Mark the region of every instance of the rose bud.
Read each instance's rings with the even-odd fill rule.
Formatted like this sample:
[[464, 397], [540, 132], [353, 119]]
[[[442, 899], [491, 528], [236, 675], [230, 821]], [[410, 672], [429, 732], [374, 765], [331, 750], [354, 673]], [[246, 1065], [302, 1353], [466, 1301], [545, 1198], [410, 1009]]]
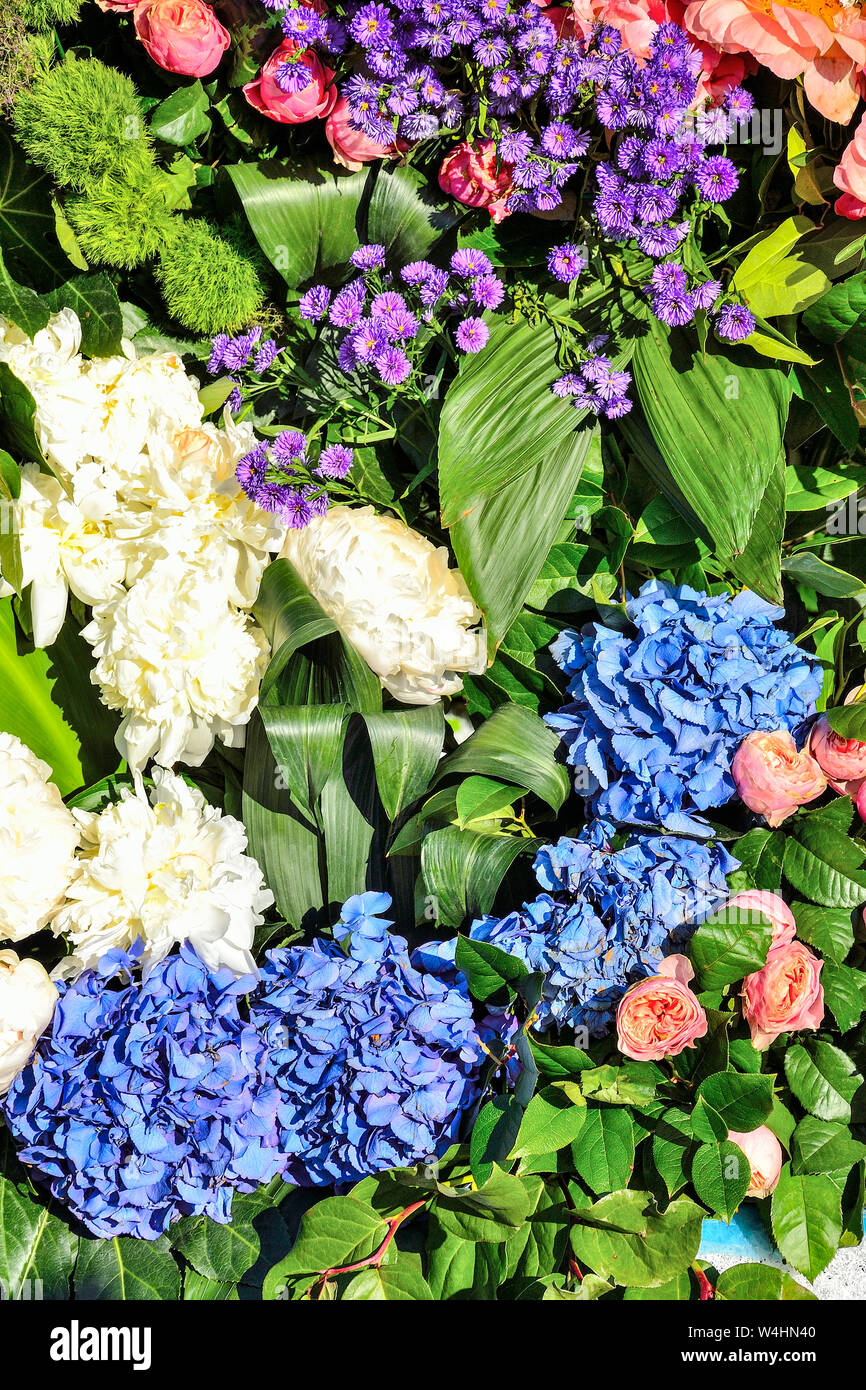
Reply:
[[[281, 123], [296, 124], [328, 116], [336, 104], [339, 93], [334, 81], [334, 72], [322, 63], [312, 50], [303, 50], [301, 45], [290, 39], [284, 39], [277, 49], [272, 53], [256, 78], [242, 88], [249, 104], [268, 118]], [[304, 86], [293, 83], [294, 90], [280, 84], [286, 80], [279, 71], [284, 68], [296, 68], [299, 82], [303, 77], [305, 69], [308, 80]], [[292, 57], [297, 54], [301, 55], [292, 63]]]
[[463, 204], [471, 207], [488, 209], [494, 222], [499, 222], [509, 215], [507, 199], [512, 190], [513, 166], [503, 161], [498, 161], [494, 141], [486, 140], [473, 147], [467, 141], [460, 144], [443, 161], [439, 174], [439, 187]]
[[783, 1163], [783, 1151], [777, 1138], [765, 1124], [752, 1131], [745, 1133], [729, 1131], [728, 1138], [742, 1150], [748, 1160], [750, 1168], [750, 1181], [746, 1197], [762, 1198], [771, 1195], [778, 1183]]

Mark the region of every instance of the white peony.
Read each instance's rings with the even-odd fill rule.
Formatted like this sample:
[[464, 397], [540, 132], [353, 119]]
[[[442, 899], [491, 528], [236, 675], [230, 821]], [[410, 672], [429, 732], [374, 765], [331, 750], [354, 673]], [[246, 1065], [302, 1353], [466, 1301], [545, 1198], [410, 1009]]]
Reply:
[[85, 604], [92, 605], [121, 592], [126, 566], [124, 554], [105, 526], [88, 520], [55, 477], [41, 472], [36, 465], [28, 464], [22, 468], [20, 496], [15, 504], [15, 520], [20, 542], [23, 587], [32, 585], [30, 593], [34, 643], [40, 647], [49, 646], [57, 639], [66, 614], [68, 589]]
[[150, 757], [167, 768], [180, 760], [197, 767], [207, 755], [217, 734], [229, 747], [243, 743], [244, 729], [257, 702], [260, 683], [270, 654], [265, 636], [251, 618], [227, 603], [224, 585], [204, 568], [187, 564], [182, 558], [161, 559], [122, 596], [94, 606], [92, 622], [82, 632], [99, 658], [90, 678], [99, 685], [104, 703], [123, 712], [116, 746], [133, 769], [141, 769]]
[[134, 344], [124, 343], [128, 356], [94, 360], [88, 364], [89, 378], [100, 395], [99, 446], [94, 457], [124, 473], [135, 466], [135, 457], [148, 446], [154, 436], [181, 429], [198, 427], [202, 420], [202, 408], [198, 395], [198, 381], [187, 374], [181, 359], [172, 351], [136, 358]]
[[75, 819], [62, 801], [58, 788], [50, 781], [51, 769], [17, 738], [0, 732], [0, 939], [21, 940], [44, 927], [63, 896], [75, 870], [74, 853], [79, 837]]
[[111, 948], [127, 949], [140, 937], [144, 943], [143, 966], [146, 972], [180, 942], [188, 939], [211, 969], [227, 966], [237, 975], [256, 970], [251, 951], [256, 927], [262, 923], [264, 910], [274, 902], [257, 862], [245, 853], [248, 844], [242, 823], [207, 804], [202, 794], [172, 772], [156, 768], [149, 802], [142, 788], [96, 814], [76, 812], [84, 838], [76, 878], [67, 891], [67, 903], [54, 915], [53, 930], [67, 937], [73, 949], [76, 969], [91, 968]]
[[13, 950], [1, 950], [0, 955], [0, 1096], [5, 1095], [13, 1081], [30, 1060], [38, 1038], [51, 1021], [58, 997], [58, 992], [42, 965], [31, 959], [20, 960]]
[[196, 566], [205, 566], [212, 577], [222, 582], [227, 600], [242, 608], [252, 607], [258, 595], [262, 574], [272, 552], [280, 549], [286, 528], [274, 517], [262, 511], [247, 498], [235, 476], [238, 460], [255, 446], [255, 435], [249, 423], [235, 423], [228, 414], [223, 429], [208, 423], [194, 429], [173, 430], [154, 435], [123, 483], [122, 502], [111, 524], [115, 535], [130, 543], [127, 582], [131, 584], [157, 560], [175, 555]]
[[280, 554], [290, 560], [322, 607], [378, 675], [384, 687], [403, 704], [434, 704], [441, 696], [455, 694], [462, 686], [461, 673], [482, 673], [486, 667], [486, 642], [480, 614], [458, 569], [449, 569], [447, 548], [438, 548], [396, 518], [377, 514], [372, 507], [336, 506], [302, 530], [290, 531]]
[[36, 333], [32, 341], [19, 328], [0, 318], [0, 361], [6, 362], [13, 373], [31, 392], [36, 403], [35, 430], [46, 460], [63, 475], [70, 475], [81, 461], [100, 445], [103, 397], [97, 384], [90, 378], [89, 365], [80, 355], [81, 327], [77, 316], [68, 308], [53, 316], [45, 328]]

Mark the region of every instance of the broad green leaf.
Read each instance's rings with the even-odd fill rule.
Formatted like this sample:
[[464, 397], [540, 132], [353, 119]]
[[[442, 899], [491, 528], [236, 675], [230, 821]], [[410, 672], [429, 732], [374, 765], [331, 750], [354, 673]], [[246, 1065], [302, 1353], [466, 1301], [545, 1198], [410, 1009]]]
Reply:
[[823, 1040], [812, 1039], [805, 1044], [798, 1043], [788, 1049], [785, 1055], [785, 1071], [791, 1089], [804, 1108], [819, 1119], [848, 1121], [851, 1116], [851, 1100], [863, 1082], [853, 1063], [845, 1053]]
[[764, 965], [772, 936], [772, 924], [755, 911], [724, 906], [702, 924], [689, 942], [688, 953], [696, 972], [696, 988], [702, 991], [713, 991], [740, 980]]
[[858, 1023], [866, 1007], [866, 998], [863, 991], [864, 976], [861, 971], [830, 961], [825, 961], [821, 976], [821, 982], [824, 992], [825, 1003], [834, 1016], [840, 1032], [846, 1033]]
[[278, 1180], [255, 1193], [234, 1195], [231, 1222], [224, 1225], [204, 1216], [185, 1218], [170, 1229], [169, 1234], [172, 1246], [181, 1253], [200, 1275], [224, 1284], [233, 1284], [250, 1279], [250, 1272], [264, 1256], [270, 1267], [287, 1253], [289, 1244], [288, 1230], [274, 1203], [287, 1189]]
[[602, 1194], [624, 1188], [630, 1179], [634, 1164], [635, 1148], [634, 1126], [628, 1110], [618, 1107], [592, 1106], [587, 1109], [585, 1122], [572, 1147], [573, 1160], [577, 1172], [594, 1192]]
[[148, 123], [151, 133], [158, 139], [173, 145], [182, 146], [192, 143], [210, 130], [209, 99], [200, 81], [196, 80], [188, 86], [178, 88], [149, 114]]
[[764, 1123], [772, 1108], [773, 1088], [773, 1077], [769, 1075], [742, 1074], [731, 1071], [710, 1076], [700, 1084], [697, 1095], [723, 1119], [728, 1129], [743, 1133], [756, 1129]]
[[863, 591], [866, 585], [863, 580], [825, 562], [808, 550], [804, 550], [782, 557], [782, 570], [791, 581], [802, 584], [820, 594], [832, 598], [850, 597]]
[[479, 776], [469, 776], [457, 787], [456, 802], [459, 825], [461, 829], [473, 822], [495, 819], [508, 815], [513, 815], [513, 804], [524, 795], [523, 789], [503, 784], [495, 779]]
[[30, 164], [4, 128], [0, 126], [0, 247], [10, 272], [23, 281], [34, 282], [40, 287], [53, 284], [58, 278], [58, 266], [65, 260], [55, 237], [55, 222], [51, 199], [51, 180], [42, 170]]
[[650, 1193], [630, 1190], [604, 1196], [592, 1206], [575, 1214], [576, 1223], [571, 1236], [574, 1253], [579, 1263], [584, 1262], [599, 1274], [613, 1278], [616, 1283], [628, 1287], [657, 1287], [668, 1282], [689, 1267], [697, 1255], [704, 1212], [688, 1198], [678, 1198], [660, 1213]]
[[48, 294], [48, 302], [54, 313], [65, 307], [75, 312], [82, 325], [81, 350], [86, 357], [95, 358], [112, 356], [120, 353], [123, 334], [122, 312], [117, 292], [112, 281], [102, 274], [75, 277]]
[[691, 1176], [697, 1196], [716, 1216], [729, 1223], [739, 1207], [747, 1192], [750, 1180], [750, 1165], [742, 1151], [732, 1140], [701, 1144], [692, 1157]]
[[265, 256], [292, 288], [331, 268], [343, 269], [359, 243], [356, 221], [361, 199], [367, 185], [368, 172], [336, 174], [332, 171], [321, 171], [312, 166], [300, 166], [265, 160], [227, 166], [226, 171], [241, 201], [253, 232]]
[[850, 704], [829, 709], [824, 712], [832, 729], [843, 738], [866, 742], [866, 701], [859, 700]]
[[652, 1138], [652, 1159], [670, 1197], [674, 1196], [690, 1180], [691, 1170], [690, 1159], [696, 1143], [691, 1115], [675, 1107], [671, 1107], [663, 1111], [656, 1123]]
[[148, 1241], [127, 1237], [98, 1240], [82, 1238], [75, 1270], [74, 1287], [76, 1300], [105, 1301], [179, 1301], [181, 1293], [180, 1270], [172, 1255], [168, 1238], [162, 1235], [158, 1240]]
[[378, 789], [387, 816], [393, 822], [404, 809], [424, 793], [440, 758], [445, 732], [442, 704], [381, 712], [366, 712], [363, 717], [370, 739]]
[[425, 1254], [427, 1279], [434, 1298], [441, 1302], [477, 1297], [477, 1285], [475, 1277], [476, 1253], [476, 1244], [452, 1234], [442, 1226], [434, 1210], [428, 1217], [427, 1238]]
[[346, 705], [263, 706], [259, 711], [272, 752], [293, 802], [310, 821], [316, 823], [318, 816], [318, 803], [325, 786], [337, 769], [345, 741], [346, 726], [350, 711]]
[[301, 1277], [311, 1285], [319, 1273], [353, 1263], [370, 1255], [382, 1244], [388, 1232], [387, 1222], [372, 1207], [350, 1196], [325, 1198], [308, 1210], [302, 1220], [297, 1240], [289, 1253], [268, 1272], [263, 1285], [263, 1300], [270, 1301], [278, 1298], [290, 1279]]
[[536, 1093], [529, 1101], [511, 1157], [515, 1158], [553, 1153], [571, 1144], [580, 1133], [588, 1116], [586, 1102], [576, 1087], [570, 1086], [567, 1093], [560, 1085], [552, 1084]]
[[852, 1167], [866, 1157], [866, 1145], [854, 1138], [848, 1126], [842, 1123], [822, 1120], [808, 1114], [797, 1125], [792, 1137], [792, 1172], [799, 1174], [824, 1174], [835, 1178], [841, 1175], [843, 1181]]
[[548, 1079], [557, 1080], [575, 1079], [583, 1070], [593, 1068], [593, 1062], [587, 1053], [570, 1046], [555, 1046], [544, 1043], [535, 1038], [530, 1038], [531, 1049], [540, 1074]]
[[731, 1267], [721, 1273], [716, 1284], [716, 1298], [725, 1301], [815, 1301], [817, 1296], [796, 1281], [783, 1270], [759, 1263], [744, 1263]]
[[0, 1287], [4, 1300], [25, 1299], [68, 1300], [70, 1296], [70, 1280], [75, 1264], [79, 1240], [58, 1216], [54, 1205], [46, 1193], [37, 1194], [16, 1157], [10, 1134], [4, 1127], [0, 1132]]
[[436, 1213], [441, 1226], [451, 1234], [470, 1241], [499, 1243], [509, 1238], [524, 1222], [529, 1212], [530, 1200], [524, 1180], [496, 1169], [486, 1183], [469, 1193], [456, 1193], [448, 1200], [440, 1194], [436, 1201]]
[[831, 288], [803, 314], [803, 324], [819, 342], [834, 344], [840, 341], [854, 330], [860, 330], [866, 310], [866, 274], [861, 272], [843, 279]]
[[812, 1282], [826, 1267], [838, 1248], [842, 1228], [839, 1190], [828, 1177], [820, 1175], [792, 1175], [785, 1168], [772, 1198], [772, 1226], [774, 1238], [784, 1259]]
[[736, 843], [736, 855], [758, 889], [778, 893], [780, 887], [785, 838], [783, 832], [759, 828], [755, 828], [739, 838]]
[[431, 831], [425, 836], [421, 849], [421, 872], [427, 892], [434, 899], [436, 920], [442, 925], [455, 927], [467, 920], [490, 913], [504, 876], [515, 859], [538, 848], [541, 842], [512, 835], [488, 835], [471, 829], [461, 830], [454, 825]]
[[367, 210], [366, 240], [384, 246], [390, 263], [397, 267], [427, 256], [434, 244], [458, 219], [450, 201], [432, 188], [426, 175], [412, 166], [383, 166], [374, 171], [374, 178], [372, 193]]
[[656, 1087], [668, 1079], [654, 1063], [629, 1060], [618, 1066], [606, 1064], [596, 1068], [581, 1069], [579, 1080], [583, 1094], [597, 1103], [632, 1106], [641, 1109], [653, 1105], [656, 1099]]
[[202, 1275], [192, 1268], [187, 1268], [184, 1274], [183, 1291], [183, 1300], [193, 1302], [200, 1301], [204, 1302], [221, 1301], [239, 1301], [239, 1295], [237, 1285], [220, 1282]]
[[418, 1268], [411, 1266], [407, 1258], [398, 1254], [396, 1263], [384, 1263], [380, 1266], [367, 1269], [354, 1276], [343, 1292], [341, 1301], [432, 1301], [434, 1296], [430, 1287]]
[[541, 798], [555, 811], [564, 804], [570, 790], [569, 775], [557, 760], [559, 739], [532, 711], [513, 705], [505, 705], [497, 708], [473, 735], [439, 763], [431, 785], [436, 785], [452, 774], [473, 774], [495, 777], [507, 783], [525, 788]]
[[807, 217], [790, 217], [754, 245], [738, 268], [731, 286], [745, 298], [754, 313], [764, 318], [797, 313], [815, 302], [830, 288], [830, 282], [821, 270], [792, 250], [803, 234], [812, 230], [814, 223]]
[[507, 953], [488, 942], [474, 940], [461, 936], [457, 940], [455, 958], [456, 968], [464, 973], [472, 995], [483, 1002], [505, 986], [512, 986], [528, 976], [528, 969], [518, 957]]
[[797, 936], [821, 952], [826, 959], [839, 963], [845, 960], [854, 943], [851, 910], [833, 908], [795, 900], [791, 905], [797, 928]]
[[35, 399], [29, 389], [13, 373], [7, 362], [0, 362], [0, 416], [6, 435], [5, 441], [25, 460], [45, 464], [36, 430], [36, 406]]
[[477, 1184], [483, 1184], [492, 1175], [494, 1162], [503, 1162], [511, 1152], [519, 1131], [524, 1111], [513, 1095], [495, 1095], [483, 1105], [473, 1127], [470, 1143], [470, 1157], [473, 1176]]
[[49, 322], [50, 310], [48, 303], [28, 287], [17, 283], [9, 273], [0, 254], [0, 314], [9, 319], [31, 339]]
[[832, 908], [855, 907], [866, 900], [866, 873], [851, 864], [857, 861], [857, 851], [853, 841], [841, 831], [813, 816], [800, 817], [792, 824], [791, 833], [786, 843], [784, 862], [785, 876], [797, 891], [813, 901]]
[[745, 550], [770, 479], [780, 471], [783, 433], [790, 399], [790, 383], [782, 370], [757, 363], [748, 353], [708, 344], [705, 352], [693, 355], [690, 337], [682, 330], [668, 331], [651, 319], [646, 334], [638, 340], [633, 361], [634, 378], [640, 401], [664, 463], [679, 490], [724, 554], [734, 556]]

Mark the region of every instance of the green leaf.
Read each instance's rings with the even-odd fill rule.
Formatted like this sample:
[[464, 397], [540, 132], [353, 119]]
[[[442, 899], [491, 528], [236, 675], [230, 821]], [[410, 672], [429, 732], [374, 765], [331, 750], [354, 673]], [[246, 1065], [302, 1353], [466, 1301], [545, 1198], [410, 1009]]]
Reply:
[[32, 392], [14, 375], [7, 362], [0, 362], [0, 414], [6, 433], [6, 441], [23, 459], [46, 465], [37, 437], [35, 421], [36, 405]]
[[227, 166], [226, 171], [240, 199], [253, 232], [265, 256], [292, 288], [330, 268], [343, 269], [359, 243], [356, 221], [362, 196], [367, 185], [368, 171], [337, 175], [332, 171], [321, 171], [310, 165], [288, 165], [272, 159]]
[[318, 804], [325, 786], [337, 770], [344, 746], [349, 710], [346, 705], [263, 706], [259, 711], [272, 752], [293, 802], [314, 823], [318, 817]]
[[736, 844], [736, 855], [758, 889], [778, 893], [780, 887], [785, 838], [781, 831], [755, 828], [739, 838]]
[[554, 1046], [541, 1042], [535, 1038], [530, 1038], [531, 1050], [540, 1074], [549, 1079], [558, 1080], [575, 1078], [585, 1069], [591, 1069], [594, 1063], [587, 1053], [570, 1046]]
[[851, 331], [859, 328], [866, 313], [866, 274], [861, 272], [843, 279], [831, 288], [816, 302], [807, 309], [803, 316], [803, 324], [819, 342], [834, 344], [846, 337]]
[[569, 1082], [567, 1091], [557, 1084], [550, 1085], [535, 1094], [528, 1104], [512, 1154], [513, 1158], [551, 1154], [571, 1144], [581, 1131], [588, 1116], [586, 1103], [580, 1092]]
[[510, 955], [489, 943], [460, 936], [457, 940], [455, 959], [456, 966], [466, 977], [469, 988], [474, 997], [483, 1002], [505, 986], [512, 986], [529, 975], [527, 968], [518, 957]]
[[442, 925], [456, 927], [468, 919], [489, 913], [506, 872], [519, 855], [534, 851], [541, 842], [512, 835], [491, 835], [448, 826], [429, 832], [424, 838], [421, 850], [421, 872], [427, 892], [434, 899], [436, 920]]
[[196, 80], [188, 86], [179, 88], [157, 106], [149, 115], [148, 124], [153, 136], [169, 144], [184, 146], [193, 143], [201, 136], [209, 132], [211, 125], [209, 114], [209, 98], [200, 81]]
[[11, 598], [0, 601], [0, 730], [18, 737], [52, 768], [53, 778], [64, 796], [116, 770], [120, 759], [113, 742], [117, 718], [102, 705], [89, 678], [92, 662], [91, 650], [79, 636], [71, 620], [67, 619], [56, 642], [48, 650], [35, 649], [16, 630]]
[[625, 1187], [630, 1179], [634, 1164], [635, 1148], [634, 1126], [628, 1110], [618, 1107], [592, 1106], [587, 1109], [585, 1122], [571, 1149], [576, 1171], [594, 1192], [601, 1194]]
[[696, 972], [696, 987], [702, 991], [715, 991], [740, 980], [764, 965], [772, 936], [772, 924], [758, 912], [737, 907], [724, 907], [700, 926], [689, 943], [688, 954]]
[[772, 1198], [772, 1225], [774, 1238], [784, 1259], [812, 1282], [826, 1267], [838, 1248], [842, 1232], [840, 1197], [838, 1189], [828, 1177], [819, 1175], [792, 1175], [785, 1168]]
[[599, 1067], [580, 1070], [580, 1083], [584, 1096], [598, 1103], [632, 1106], [639, 1109], [651, 1106], [655, 1103], [657, 1085], [666, 1081], [665, 1074], [653, 1063], [643, 1063], [630, 1060], [619, 1066], [606, 1064]]
[[571, 1236], [574, 1253], [579, 1263], [585, 1263], [598, 1273], [626, 1287], [658, 1287], [688, 1268], [697, 1255], [704, 1212], [688, 1198], [677, 1198], [661, 1214], [649, 1193], [629, 1190], [605, 1195], [591, 1207], [575, 1213], [576, 1224]]
[[12, 278], [0, 255], [0, 314], [8, 318], [30, 338], [47, 325], [50, 317], [49, 305], [31, 289], [19, 284]]
[[503, 1162], [511, 1152], [518, 1134], [524, 1111], [513, 1095], [497, 1095], [483, 1105], [473, 1127], [470, 1144], [470, 1158], [473, 1177], [478, 1184], [483, 1184], [492, 1175], [494, 1162]]
[[701, 1083], [698, 1089], [698, 1096], [724, 1120], [727, 1129], [744, 1133], [756, 1129], [765, 1122], [772, 1108], [773, 1094], [773, 1077], [768, 1075], [744, 1074], [733, 1072], [722, 1072], [709, 1077]]
[[822, 271], [791, 250], [805, 233], [812, 231], [814, 223], [808, 218], [800, 216], [788, 218], [754, 245], [739, 266], [732, 282], [732, 287], [745, 298], [754, 313], [764, 318], [797, 313], [815, 302], [830, 288], [830, 282]]
[[[570, 434], [546, 453], [532, 452], [528, 469], [484, 496], [464, 499], [459, 516], [451, 525], [450, 536], [459, 567], [486, 620], [489, 653], [491, 657], [520, 613], [556, 538], [579, 481], [585, 461], [598, 436], [587, 428]], [[511, 384], [503, 385], [502, 395], [508, 400]], [[519, 422], [512, 422], [512, 429], [521, 434]], [[506, 547], [500, 543], [504, 534], [510, 539]]]
[[825, 961], [821, 976], [821, 982], [824, 992], [825, 1001], [835, 1018], [840, 1032], [845, 1033], [858, 1023], [866, 1007], [866, 1000], [862, 987], [864, 978], [861, 971], [829, 961]]
[[165, 1235], [154, 1241], [146, 1241], [130, 1237], [96, 1240], [82, 1238], [74, 1278], [76, 1300], [105, 1301], [179, 1301], [181, 1292], [180, 1271], [171, 1253], [171, 1247]]
[[742, 1263], [721, 1272], [716, 1284], [716, 1297], [724, 1301], [817, 1301], [817, 1296], [796, 1281], [783, 1270], [766, 1265], [754, 1263]]
[[374, 173], [375, 179], [367, 213], [366, 241], [383, 245], [389, 260], [397, 267], [426, 257], [435, 243], [459, 219], [450, 201], [433, 188], [425, 174], [410, 165], [402, 166], [380, 166]]
[[866, 1158], [866, 1145], [855, 1139], [847, 1125], [841, 1123], [822, 1120], [808, 1114], [797, 1125], [792, 1138], [792, 1171], [797, 1174], [822, 1174], [833, 1177], [840, 1187], [844, 1185], [847, 1174], [854, 1165]]
[[856, 847], [849, 837], [814, 815], [799, 817], [793, 822], [785, 850], [784, 863], [785, 876], [797, 891], [815, 902], [832, 908], [855, 907], [866, 900], [866, 874], [851, 865], [858, 861]]
[[563, 805], [570, 791], [569, 775], [557, 760], [559, 740], [535, 713], [516, 705], [499, 706], [473, 735], [440, 762], [430, 785], [436, 786], [448, 776], [470, 774], [491, 776], [533, 792], [556, 811]]
[[789, 1048], [785, 1055], [785, 1070], [791, 1090], [806, 1110], [820, 1119], [849, 1121], [851, 1114], [851, 1101], [863, 1081], [853, 1063], [845, 1053], [827, 1042], [814, 1039], [805, 1044], [797, 1044]]
[[657, 1120], [652, 1139], [652, 1156], [655, 1166], [665, 1185], [669, 1196], [673, 1196], [690, 1180], [691, 1172], [690, 1158], [695, 1146], [694, 1129], [690, 1115], [674, 1106], [664, 1110]]
[[701, 1144], [694, 1153], [691, 1170], [692, 1179], [697, 1196], [716, 1216], [729, 1223], [739, 1207], [747, 1192], [750, 1180], [750, 1165], [742, 1151], [731, 1139], [720, 1142]]
[[184, 1301], [239, 1301], [239, 1296], [237, 1286], [216, 1281], [200, 1274], [193, 1269], [189, 1268], [184, 1273], [183, 1296]]
[[842, 570], [828, 564], [806, 549], [783, 557], [782, 562], [782, 570], [793, 582], [801, 584], [827, 597], [836, 598], [848, 597], [862, 592], [866, 586], [863, 580]]
[[367, 712], [363, 716], [370, 739], [379, 794], [388, 817], [393, 822], [404, 809], [424, 793], [438, 764], [445, 734], [445, 725], [442, 704], [381, 712]]
[[796, 921], [798, 938], [811, 945], [821, 952], [824, 957], [834, 962], [842, 963], [854, 944], [851, 909], [836, 909], [795, 900], [790, 906]]
[[13, 504], [20, 494], [21, 474], [19, 466], [9, 454], [0, 448], [0, 504], [3, 508], [2, 516], [9, 520], [0, 526], [0, 574], [19, 595], [23, 587], [20, 542], [15, 523]]
[[172, 1244], [200, 1275], [224, 1284], [233, 1284], [243, 1281], [250, 1282], [250, 1272], [265, 1255], [270, 1265], [287, 1253], [289, 1240], [287, 1228], [275, 1205], [281, 1195], [289, 1190], [278, 1180], [256, 1192], [248, 1194], [236, 1194], [233, 1200], [230, 1224], [223, 1225], [207, 1217], [188, 1217], [173, 1226], [169, 1233]]
[[522, 1179], [495, 1169], [488, 1181], [474, 1191], [467, 1193], [454, 1192], [453, 1197], [446, 1198], [440, 1193], [436, 1200], [436, 1213], [441, 1226], [449, 1233], [462, 1239], [474, 1242], [502, 1242], [524, 1223], [529, 1211], [530, 1201], [527, 1189]]
[[477, 1287], [475, 1277], [476, 1255], [476, 1245], [443, 1229], [435, 1211], [429, 1214], [426, 1247], [427, 1279], [434, 1298], [438, 1301], [449, 1301], [460, 1298], [471, 1299]]
[[498, 819], [513, 815], [513, 803], [524, 795], [523, 789], [505, 785], [493, 779], [479, 776], [470, 776], [457, 787], [456, 804], [459, 825], [462, 829], [473, 822]]
[[123, 334], [122, 312], [115, 285], [103, 274], [94, 274], [71, 279], [50, 293], [47, 298], [53, 312], [57, 312], [64, 307], [73, 310], [79, 319], [82, 329], [81, 352], [92, 359], [120, 354]]
[[350, 1196], [325, 1198], [308, 1210], [303, 1217], [297, 1239], [291, 1251], [270, 1269], [264, 1280], [262, 1295], [265, 1302], [279, 1298], [289, 1280], [305, 1276], [304, 1283], [312, 1284], [318, 1274], [366, 1258], [382, 1244], [388, 1232], [387, 1222], [369, 1205]]
[[843, 738], [866, 742], [866, 701], [858, 701], [848, 705], [827, 709], [825, 714], [832, 729]]
[[55, 237], [50, 178], [41, 170], [28, 163], [5, 129], [0, 126], [0, 243], [5, 261], [12, 274], [26, 280], [35, 280], [37, 284], [54, 283], [57, 277], [57, 265], [64, 260]]
[[765, 364], [757, 365], [748, 353], [708, 344], [705, 352], [692, 356], [691, 338], [682, 330], [668, 331], [651, 319], [646, 334], [638, 340], [633, 361], [634, 377], [640, 401], [664, 463], [679, 490], [725, 556], [734, 556], [745, 550], [769, 482], [781, 469], [783, 435], [791, 389], [786, 374]]
[[52, 1203], [36, 1194], [23, 1167], [16, 1158], [11, 1136], [5, 1128], [0, 1132], [0, 1287], [4, 1300], [21, 1299], [69, 1300], [69, 1287], [78, 1249], [78, 1239], [52, 1210]]
[[434, 1296], [430, 1287], [418, 1268], [401, 1261], [404, 1257], [398, 1254], [396, 1263], [383, 1263], [379, 1268], [371, 1267], [354, 1276], [343, 1292], [341, 1301], [432, 1301]]

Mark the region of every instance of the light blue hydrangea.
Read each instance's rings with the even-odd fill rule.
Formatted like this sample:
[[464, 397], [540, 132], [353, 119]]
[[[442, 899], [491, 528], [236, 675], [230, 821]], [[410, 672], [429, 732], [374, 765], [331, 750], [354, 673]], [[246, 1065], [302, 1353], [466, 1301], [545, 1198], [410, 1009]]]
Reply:
[[749, 591], [712, 596], [652, 579], [626, 604], [626, 613], [636, 631], [628, 635], [598, 624], [589, 624], [582, 632], [564, 631], [551, 646], [554, 657], [570, 678], [568, 690], [573, 702], [545, 718], [564, 740], [570, 765], [581, 772], [574, 785], [587, 795], [593, 813], [621, 824], [653, 825], [686, 834], [707, 836], [710, 828], [694, 813], [722, 806], [737, 794], [730, 765], [742, 738], [755, 730], [776, 729], [795, 731], [814, 711], [821, 686], [821, 665], [773, 625], [784, 613]]

